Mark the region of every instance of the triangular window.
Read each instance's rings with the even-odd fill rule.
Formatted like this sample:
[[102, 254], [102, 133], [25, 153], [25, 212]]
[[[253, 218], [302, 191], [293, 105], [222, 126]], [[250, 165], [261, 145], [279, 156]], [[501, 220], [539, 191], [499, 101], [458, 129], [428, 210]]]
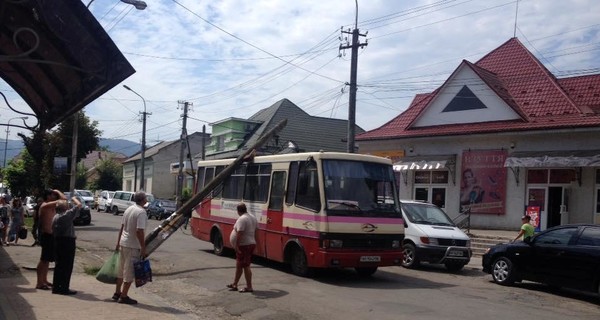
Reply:
[[469, 110], [480, 109], [485, 109], [487, 108], [483, 102], [465, 85], [461, 89], [445, 108], [441, 112], [449, 112]]

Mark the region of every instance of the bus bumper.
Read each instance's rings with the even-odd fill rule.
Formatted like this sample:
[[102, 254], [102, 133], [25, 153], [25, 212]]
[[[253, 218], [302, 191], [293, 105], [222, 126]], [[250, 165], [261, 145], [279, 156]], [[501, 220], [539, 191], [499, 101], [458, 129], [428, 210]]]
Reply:
[[373, 267], [396, 266], [401, 265], [403, 256], [402, 251], [360, 252], [328, 252], [320, 251], [316, 253], [308, 253], [309, 266], [313, 267]]

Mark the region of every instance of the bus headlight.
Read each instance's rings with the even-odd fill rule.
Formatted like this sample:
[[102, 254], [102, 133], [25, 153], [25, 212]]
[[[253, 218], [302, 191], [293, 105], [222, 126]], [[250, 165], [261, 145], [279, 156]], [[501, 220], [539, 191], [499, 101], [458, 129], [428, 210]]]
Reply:
[[341, 240], [330, 240], [330, 247], [333, 248], [342, 248], [343, 246], [343, 241]]
[[400, 248], [400, 240], [393, 240], [392, 243], [392, 248]]

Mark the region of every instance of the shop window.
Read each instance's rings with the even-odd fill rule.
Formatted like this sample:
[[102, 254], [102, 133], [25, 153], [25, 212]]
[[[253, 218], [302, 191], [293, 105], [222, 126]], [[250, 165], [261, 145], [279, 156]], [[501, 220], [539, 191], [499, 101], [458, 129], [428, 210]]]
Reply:
[[527, 179], [528, 183], [533, 184], [544, 184], [548, 183], [548, 170], [546, 169], [533, 169], [528, 170], [528, 177]]
[[575, 170], [571, 169], [551, 169], [550, 172], [550, 183], [559, 183], [566, 184], [576, 180], [576, 174]]
[[447, 184], [449, 180], [449, 171], [415, 171], [415, 175], [414, 182], [416, 184]]
[[446, 188], [439, 185], [444, 185], [448, 184], [449, 178], [449, 171], [415, 171], [415, 177], [414, 181], [415, 185], [414, 194], [414, 199], [435, 204], [441, 208], [445, 208], [446, 198]]
[[431, 183], [431, 172], [429, 171], [415, 171], [415, 176], [414, 183], [417, 184], [427, 184]]

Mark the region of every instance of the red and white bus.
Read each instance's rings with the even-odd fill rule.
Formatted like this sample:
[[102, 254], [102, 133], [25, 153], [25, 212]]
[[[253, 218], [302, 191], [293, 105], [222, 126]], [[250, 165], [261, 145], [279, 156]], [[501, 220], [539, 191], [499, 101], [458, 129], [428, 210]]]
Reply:
[[[327, 152], [314, 152], [264, 156], [255, 157], [253, 161], [242, 165], [194, 209], [190, 221], [193, 236], [213, 243], [215, 254], [221, 255], [226, 248], [232, 248], [228, 237], [237, 218], [236, 205], [243, 201], [251, 214], [255, 215], [259, 223], [255, 255], [290, 264], [295, 274], [305, 276], [315, 268], [354, 267], [360, 275], [372, 275], [381, 266], [401, 265], [402, 260], [402, 244], [404, 227], [392, 165], [389, 159], [368, 155]], [[197, 189], [199, 190], [228, 165], [233, 159], [202, 161], [198, 162]]]

